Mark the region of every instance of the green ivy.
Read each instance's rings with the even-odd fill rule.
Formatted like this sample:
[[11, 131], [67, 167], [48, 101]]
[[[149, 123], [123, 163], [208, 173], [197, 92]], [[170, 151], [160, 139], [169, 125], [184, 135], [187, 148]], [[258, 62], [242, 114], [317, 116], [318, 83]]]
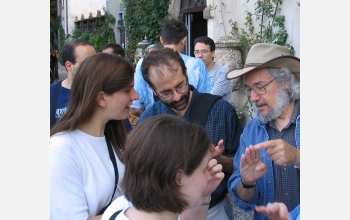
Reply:
[[[238, 39], [239, 39], [243, 50], [248, 51], [253, 44], [260, 43], [271, 43], [280, 45], [285, 46], [290, 49], [291, 56], [295, 54], [294, 47], [286, 42], [288, 34], [284, 27], [285, 15], [279, 15], [280, 10], [280, 5], [282, 4], [282, 0], [259, 0], [255, 3], [256, 5], [255, 12], [254, 14], [246, 10], [247, 17], [246, 15], [244, 26], [245, 25], [246, 29], [241, 28], [241, 33], [239, 33], [239, 29], [236, 22], [234, 22], [231, 18], [229, 22], [232, 27], [231, 34]], [[255, 33], [254, 24], [256, 22], [258, 22], [259, 30]]]
[[160, 44], [159, 39], [161, 32], [161, 28], [163, 23], [169, 16], [169, 8], [170, 0], [165, 0], [161, 1], [157, 0], [123, 0], [123, 6], [125, 11], [124, 20], [125, 20], [124, 24], [126, 32], [126, 37], [128, 48], [126, 51], [126, 58], [130, 61], [136, 64], [137, 60], [134, 59], [137, 44], [144, 39], [146, 35], [148, 40], [151, 44]]
[[105, 7], [103, 7], [104, 15], [104, 19], [103, 21], [100, 17], [98, 21], [103, 23], [99, 29], [95, 29], [94, 33], [91, 33], [87, 31], [83, 32], [82, 30], [78, 29], [74, 29], [72, 32], [71, 39], [83, 39], [89, 42], [95, 48], [96, 52], [101, 52], [103, 47], [109, 43], [116, 43], [115, 36], [113, 29], [108, 25], [116, 23], [115, 22], [115, 20], [114, 16], [109, 13], [105, 10]]

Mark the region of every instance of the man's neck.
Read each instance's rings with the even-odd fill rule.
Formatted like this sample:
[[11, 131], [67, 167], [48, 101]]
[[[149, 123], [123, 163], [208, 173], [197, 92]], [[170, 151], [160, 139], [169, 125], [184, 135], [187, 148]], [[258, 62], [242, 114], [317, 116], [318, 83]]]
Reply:
[[208, 72], [210, 72], [213, 68], [215, 64], [215, 62], [213, 61], [209, 63], [206, 67]]
[[166, 48], [170, 48], [180, 53], [182, 53], [182, 52], [184, 48], [181, 44], [176, 45], [174, 44], [170, 44], [168, 45], [162, 45]]
[[292, 116], [296, 105], [295, 101], [291, 101], [286, 107], [284, 112], [274, 120], [275, 122], [275, 124], [279, 131], [281, 131], [289, 122]]
[[68, 75], [66, 79], [62, 81], [62, 87], [63, 87], [70, 90], [71, 88], [72, 83], [72, 79], [71, 74], [68, 73]]

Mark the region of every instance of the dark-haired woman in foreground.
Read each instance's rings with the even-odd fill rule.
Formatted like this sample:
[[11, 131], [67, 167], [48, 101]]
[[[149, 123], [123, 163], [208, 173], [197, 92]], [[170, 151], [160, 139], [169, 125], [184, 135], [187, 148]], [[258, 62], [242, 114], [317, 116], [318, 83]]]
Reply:
[[[127, 142], [124, 153], [125, 163], [125, 173], [122, 182], [122, 186], [125, 196], [120, 197], [111, 204], [103, 215], [101, 219], [132, 220], [141, 219], [145, 220], [150, 219], [154, 220], [159, 219], [165, 220], [190, 219], [206, 219], [211, 194], [223, 179], [222, 165], [218, 164], [216, 160], [211, 158], [211, 149], [214, 148], [207, 133], [202, 127], [183, 120], [179, 117], [168, 115], [157, 115], [146, 120], [134, 128]], [[115, 217], [110, 217], [122, 208], [122, 211]]]

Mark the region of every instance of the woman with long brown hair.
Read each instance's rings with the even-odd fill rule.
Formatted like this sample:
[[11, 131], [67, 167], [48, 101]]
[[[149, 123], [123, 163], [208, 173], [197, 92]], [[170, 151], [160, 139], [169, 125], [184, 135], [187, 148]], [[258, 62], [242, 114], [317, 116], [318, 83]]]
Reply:
[[124, 173], [124, 168], [122, 152], [125, 144], [127, 135], [123, 120], [128, 117], [132, 101], [139, 98], [134, 89], [134, 68], [128, 61], [115, 55], [104, 53], [98, 53], [88, 57], [82, 62], [77, 70], [71, 89], [71, 95], [67, 110], [64, 114], [50, 131], [50, 219], [88, 219], [94, 217], [99, 220], [104, 210], [114, 199], [123, 194], [119, 186]]

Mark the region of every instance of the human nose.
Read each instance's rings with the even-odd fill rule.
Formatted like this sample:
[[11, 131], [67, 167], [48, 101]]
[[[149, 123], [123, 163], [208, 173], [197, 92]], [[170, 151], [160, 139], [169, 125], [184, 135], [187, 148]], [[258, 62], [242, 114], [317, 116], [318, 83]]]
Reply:
[[139, 96], [135, 90], [133, 88], [133, 90], [131, 98], [132, 100], [136, 100], [139, 99]]
[[254, 102], [260, 99], [260, 95], [259, 95], [253, 90], [251, 90], [250, 93], [250, 99], [253, 103]]
[[173, 97], [172, 97], [174, 101], [179, 101], [181, 98], [181, 94], [179, 93], [175, 90], [173, 90]]

